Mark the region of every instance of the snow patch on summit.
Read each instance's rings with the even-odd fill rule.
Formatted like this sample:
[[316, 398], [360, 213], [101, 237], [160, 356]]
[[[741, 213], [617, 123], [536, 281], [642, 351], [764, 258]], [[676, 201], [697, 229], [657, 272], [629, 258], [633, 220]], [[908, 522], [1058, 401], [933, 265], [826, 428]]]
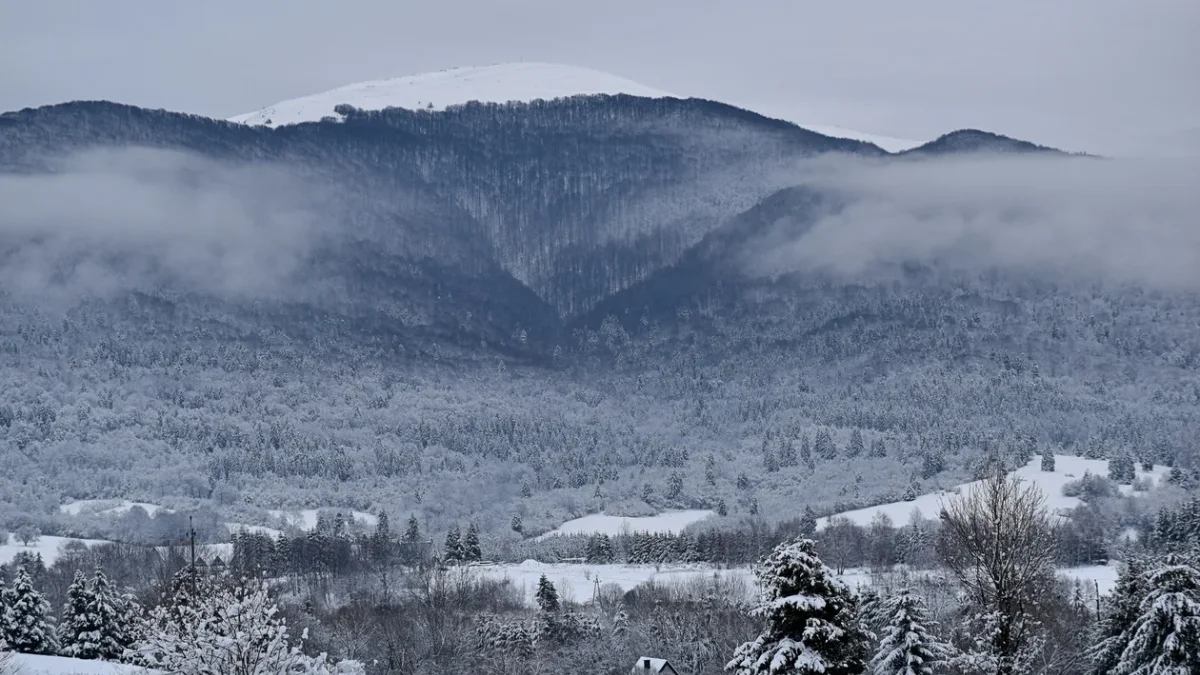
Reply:
[[403, 77], [355, 83], [325, 92], [280, 102], [257, 111], [233, 117], [229, 121], [252, 125], [277, 126], [317, 121], [327, 116], [335, 116], [334, 107], [345, 104], [366, 110], [381, 110], [389, 107], [438, 110], [472, 101], [497, 102], [548, 100], [579, 95], [606, 94], [623, 94], [651, 98], [671, 97], [671, 94], [610, 74], [586, 68], [543, 63], [526, 62], [480, 67], [465, 67]]
[[[649, 98], [685, 98], [689, 96], [711, 100], [721, 100], [701, 93], [675, 94], [608, 73], [584, 67], [534, 62], [519, 62], [477, 67], [462, 67], [408, 76], [355, 83], [320, 93], [282, 101], [253, 112], [231, 117], [228, 121], [255, 126], [275, 127], [317, 121], [327, 117], [341, 118], [333, 109], [342, 104], [373, 111], [393, 107], [414, 110], [439, 110], [473, 101], [502, 103], [516, 101], [550, 100], [580, 95], [621, 94]], [[920, 141], [862, 132], [831, 125], [808, 123], [784, 107], [768, 107], [725, 102], [737, 107], [788, 122], [823, 135], [872, 143], [890, 152], [898, 152], [922, 145]]]

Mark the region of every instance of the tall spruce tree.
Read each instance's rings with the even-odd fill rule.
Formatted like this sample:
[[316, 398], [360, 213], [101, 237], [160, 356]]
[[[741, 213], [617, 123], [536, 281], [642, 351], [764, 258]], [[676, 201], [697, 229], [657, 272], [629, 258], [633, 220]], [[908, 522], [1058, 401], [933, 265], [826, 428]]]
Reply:
[[474, 523], [470, 523], [462, 542], [463, 560], [468, 561], [478, 561], [482, 560], [482, 552], [477, 529]]
[[56, 648], [54, 632], [49, 604], [42, 595], [34, 588], [30, 573], [23, 567], [19, 567], [8, 595], [9, 630], [6, 640], [9, 650], [30, 654], [55, 654]]
[[459, 527], [455, 524], [447, 533], [444, 548], [444, 560], [449, 562], [452, 561], [463, 561], [463, 549]]
[[125, 606], [126, 599], [113, 590], [102, 571], [97, 570], [89, 583], [81, 573], [77, 573], [68, 594], [68, 601], [64, 607], [58, 630], [60, 652], [64, 655], [87, 660], [111, 660], [119, 658], [132, 641], [127, 623], [131, 618]]
[[801, 539], [779, 546], [754, 570], [762, 588], [761, 601], [754, 613], [767, 621], [767, 627], [756, 640], [741, 645], [725, 668], [737, 675], [760, 675], [782, 673], [801, 675], [859, 675], [866, 666], [871, 637], [861, 625], [857, 599], [818, 558], [813, 540]]
[[408, 544], [416, 543], [420, 538], [420, 530], [419, 523], [415, 515], [411, 515], [407, 523], [407, 527], [401, 541]]
[[1094, 675], [1108, 675], [1114, 671], [1128, 643], [1129, 631], [1140, 615], [1140, 605], [1146, 594], [1145, 574], [1149, 562], [1141, 556], [1127, 555], [1120, 567], [1117, 582], [1112, 593], [1106, 600], [1095, 630], [1094, 645], [1088, 653]]
[[537, 602], [540, 609], [544, 612], [550, 613], [559, 611], [559, 601], [557, 592], [554, 586], [543, 573], [539, 580], [535, 596]]
[[1200, 672], [1200, 572], [1193, 565], [1173, 555], [1168, 557], [1164, 564], [1146, 575], [1146, 594], [1139, 607], [1140, 614], [1126, 633], [1129, 638], [1112, 675], [1193, 675]]
[[924, 600], [907, 589], [902, 589], [894, 595], [886, 599], [880, 607], [880, 617], [882, 622], [880, 643], [871, 664], [871, 674], [876, 675], [933, 675], [954, 653], [950, 646], [929, 633], [928, 628], [936, 624], [927, 621]]

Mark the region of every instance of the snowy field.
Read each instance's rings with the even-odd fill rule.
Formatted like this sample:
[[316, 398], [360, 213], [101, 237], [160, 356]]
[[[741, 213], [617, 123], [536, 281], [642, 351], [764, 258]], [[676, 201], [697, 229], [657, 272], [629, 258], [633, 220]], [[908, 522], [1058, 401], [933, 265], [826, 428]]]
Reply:
[[149, 675], [160, 671], [106, 662], [51, 656], [17, 654], [14, 656], [16, 668], [14, 675]]
[[120, 500], [79, 500], [58, 507], [61, 513], [72, 516], [89, 515], [120, 516], [128, 512], [135, 506], [140, 507], [146, 511], [151, 517], [161, 510], [170, 512], [170, 510], [156, 504], [141, 502], [135, 502], [122, 499]]
[[6, 564], [10, 562], [21, 552], [28, 552], [32, 554], [41, 554], [44, 563], [48, 566], [52, 565], [60, 556], [60, 548], [68, 542], [77, 541], [89, 546], [110, 543], [104, 540], [76, 539], [53, 536], [41, 536], [38, 541], [27, 546], [23, 545], [16, 541], [15, 535], [10, 534], [8, 543], [0, 545], [0, 564]]
[[[496, 580], [507, 580], [524, 595], [527, 603], [534, 604], [534, 596], [540, 576], [544, 573], [564, 599], [583, 604], [592, 599], [597, 579], [602, 587], [614, 584], [624, 591], [629, 591], [641, 584], [652, 581], [665, 584], [682, 583], [704, 578], [743, 581], [749, 598], [753, 598], [758, 592], [757, 582], [751, 567], [720, 568], [703, 565], [660, 565], [580, 564], [549, 564], [528, 560], [519, 564], [481, 565], [468, 568], [471, 572]], [[1057, 570], [1060, 576], [1096, 584], [1102, 596], [1110, 593], [1116, 584], [1117, 566], [1115, 562], [1109, 566], [1091, 566]], [[851, 588], [855, 589], [872, 585], [872, 572], [864, 569], [847, 569], [839, 578]]]
[[712, 514], [712, 510], [680, 510], [664, 512], [655, 516], [635, 517], [612, 516], [603, 514], [592, 514], [566, 522], [556, 529], [541, 535], [538, 539], [559, 535], [596, 534], [615, 535], [634, 532], [668, 534], [677, 534], [689, 525], [703, 520]]
[[[1025, 466], [1012, 472], [1016, 476], [1037, 486], [1045, 496], [1047, 508], [1053, 513], [1063, 513], [1083, 503], [1079, 498], [1063, 496], [1062, 487], [1089, 472], [1094, 475], [1108, 476], [1108, 460], [1096, 460], [1064, 455], [1055, 455], [1055, 472], [1043, 472], [1040, 467], [1042, 458], [1036, 457]], [[863, 526], [868, 525], [877, 513], [885, 513], [898, 528], [907, 523], [913, 510], [918, 508], [925, 518], [935, 518], [946, 500], [961, 491], [972, 489], [981, 482], [977, 481], [958, 486], [952, 490], [920, 495], [914, 501], [899, 501], [836, 514]], [[1157, 465], [1152, 472], [1143, 472], [1139, 464], [1136, 471], [1138, 479], [1148, 478], [1156, 485], [1167, 476], [1168, 468]], [[1123, 485], [1118, 487], [1123, 494], [1133, 494], [1132, 486]], [[817, 522], [818, 529], [824, 527], [829, 518], [820, 518]]]

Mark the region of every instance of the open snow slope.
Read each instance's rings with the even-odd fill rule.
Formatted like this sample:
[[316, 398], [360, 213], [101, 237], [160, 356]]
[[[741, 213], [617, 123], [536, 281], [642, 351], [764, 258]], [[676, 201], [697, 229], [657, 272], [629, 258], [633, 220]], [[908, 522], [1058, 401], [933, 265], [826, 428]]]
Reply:
[[41, 536], [37, 541], [27, 546], [17, 542], [15, 535], [10, 535], [8, 543], [0, 544], [0, 565], [9, 564], [20, 552], [27, 552], [34, 555], [40, 554], [44, 562], [48, 566], [52, 565], [60, 555], [60, 548], [66, 543], [75, 541], [80, 542], [89, 547], [110, 542], [103, 540], [77, 539], [53, 536]]
[[591, 514], [564, 523], [556, 529], [541, 535], [539, 539], [556, 535], [595, 534], [617, 535], [627, 532], [641, 532], [655, 534], [677, 534], [689, 525], [704, 519], [714, 513], [709, 510], [679, 510], [665, 512], [654, 516], [634, 517], [614, 516], [602, 514]]
[[148, 515], [153, 516], [160, 510], [171, 511], [159, 505], [150, 503], [122, 500], [80, 500], [59, 506], [61, 514], [76, 516], [84, 514], [112, 516], [122, 515], [136, 506], [140, 507], [146, 511]]
[[[1063, 496], [1063, 486], [1090, 473], [1094, 475], [1108, 476], [1108, 460], [1096, 460], [1064, 455], [1055, 455], [1055, 472], [1042, 472], [1040, 466], [1040, 457], [1036, 457], [1025, 466], [1010, 473], [1016, 477], [1031, 482], [1039, 488], [1045, 497], [1047, 509], [1052, 513], [1063, 513], [1083, 503], [1079, 498]], [[886, 514], [897, 527], [906, 525], [914, 508], [919, 509], [924, 518], [936, 518], [942, 504], [957, 493], [972, 489], [978, 485], [977, 481], [957, 486], [952, 490], [943, 491], [921, 495], [912, 501], [899, 501], [836, 514], [836, 516], [848, 518], [858, 525], [868, 525], [878, 512]], [[1156, 466], [1152, 472], [1141, 471], [1140, 464], [1135, 471], [1138, 479], [1148, 478], [1156, 485], [1166, 477], [1168, 470], [1166, 466]], [[816, 521], [819, 529], [826, 525], [829, 518], [821, 518]], [[1121, 493], [1132, 494], [1132, 486], [1120, 486]]]
[[[379, 110], [390, 107], [437, 110], [471, 101], [496, 102], [547, 100], [578, 95], [605, 94], [625, 94], [649, 98], [677, 97], [677, 95], [604, 72], [582, 67], [533, 62], [519, 62], [478, 67], [463, 67], [409, 76], [351, 84], [325, 92], [283, 101], [256, 111], [232, 117], [229, 121], [253, 125], [277, 126], [317, 121], [327, 116], [339, 117], [333, 110], [337, 105], [346, 104], [365, 110]], [[785, 120], [824, 135], [871, 142], [891, 153], [921, 145], [916, 141], [860, 132], [835, 126], [806, 123], [782, 108], [768, 108], [739, 106], [773, 118]], [[691, 94], [700, 98], [713, 98], [702, 94]]]
[[16, 670], [14, 675], [148, 675], [161, 672], [144, 668], [113, 663], [53, 656], [22, 654], [14, 654]]

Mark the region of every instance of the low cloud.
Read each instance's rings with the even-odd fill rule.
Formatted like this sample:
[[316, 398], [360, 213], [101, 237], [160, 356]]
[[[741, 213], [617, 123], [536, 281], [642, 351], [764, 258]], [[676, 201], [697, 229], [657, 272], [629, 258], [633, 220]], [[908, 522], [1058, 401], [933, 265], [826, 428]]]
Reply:
[[70, 157], [48, 174], [0, 174], [0, 288], [19, 300], [71, 302], [84, 297], [107, 296], [168, 283], [178, 288], [236, 298], [272, 296], [282, 291], [312, 247], [317, 219], [317, 191], [283, 167], [224, 163], [181, 152], [142, 149], [92, 151]]
[[771, 276], [800, 271], [815, 271], [855, 277], [878, 274], [904, 262], [926, 263], [958, 271], [997, 268], [1183, 290], [1200, 290], [1200, 192], [1195, 188], [1200, 164], [1192, 160], [1112, 160], [1054, 157], [979, 156], [967, 158], [877, 162], [820, 159], [804, 167], [799, 183], [838, 195], [842, 204], [802, 229], [785, 222], [749, 248], [744, 258], [750, 273]]

